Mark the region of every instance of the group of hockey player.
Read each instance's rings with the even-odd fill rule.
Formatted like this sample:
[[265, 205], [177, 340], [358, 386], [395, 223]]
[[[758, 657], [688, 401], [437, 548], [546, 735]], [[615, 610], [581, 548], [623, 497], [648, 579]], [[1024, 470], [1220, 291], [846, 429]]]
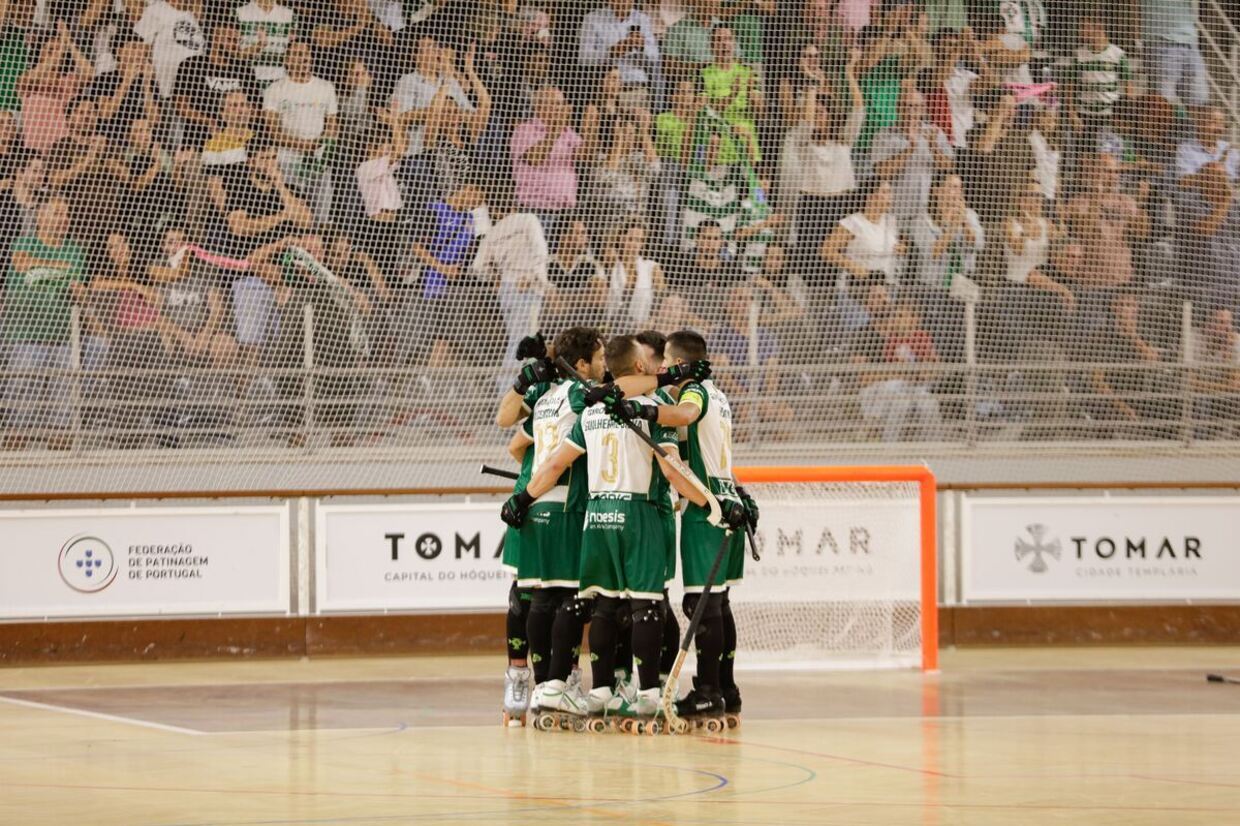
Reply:
[[[660, 698], [680, 648], [680, 628], [667, 591], [680, 561], [687, 618], [709, 590], [694, 639], [697, 666], [693, 689], [675, 703], [673, 715], [714, 732], [739, 722], [741, 700], [734, 676], [737, 634], [728, 595], [742, 577], [745, 532], [757, 526], [759, 507], [735, 481], [732, 469], [732, 412], [727, 398], [712, 380], [705, 339], [691, 331], [616, 336], [607, 341], [593, 328], [573, 327], [559, 332], [549, 350], [540, 336], [523, 341], [517, 357], [527, 359], [498, 407], [497, 425], [517, 428], [508, 449], [522, 467], [513, 492], [500, 513], [508, 528], [504, 543], [504, 565], [516, 574], [509, 596], [504, 721], [524, 721], [530, 713], [537, 729], [656, 731], [669, 727]], [[577, 666], [587, 623], [592, 688], [585, 690]], [[713, 563], [722, 552], [722, 564], [706, 590]], [[713, 516], [706, 490], [718, 503]], [[668, 461], [652, 444], [680, 460]], [[696, 480], [676, 470], [687, 467]]]

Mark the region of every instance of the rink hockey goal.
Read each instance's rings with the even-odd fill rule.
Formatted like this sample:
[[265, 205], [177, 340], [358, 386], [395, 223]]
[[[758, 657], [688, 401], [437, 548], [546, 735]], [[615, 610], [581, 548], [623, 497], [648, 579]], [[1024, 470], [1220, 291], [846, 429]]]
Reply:
[[735, 474], [760, 504], [761, 516], [756, 538], [762, 557], [757, 563], [747, 553], [744, 582], [732, 590], [731, 600], [738, 627], [738, 667], [809, 668], [919, 667], [927, 671], [937, 669], [937, 578], [935, 480], [928, 468], [915, 466], [855, 467], [794, 467], [739, 467]]

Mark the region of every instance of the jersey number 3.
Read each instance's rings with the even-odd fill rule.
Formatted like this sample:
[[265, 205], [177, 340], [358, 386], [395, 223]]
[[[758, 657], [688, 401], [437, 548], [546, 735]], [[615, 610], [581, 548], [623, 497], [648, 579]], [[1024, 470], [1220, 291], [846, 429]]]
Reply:
[[600, 476], [603, 481], [612, 484], [617, 483], [619, 467], [619, 438], [617, 433], [609, 432], [603, 435], [602, 444], [604, 451], [603, 463], [600, 472]]

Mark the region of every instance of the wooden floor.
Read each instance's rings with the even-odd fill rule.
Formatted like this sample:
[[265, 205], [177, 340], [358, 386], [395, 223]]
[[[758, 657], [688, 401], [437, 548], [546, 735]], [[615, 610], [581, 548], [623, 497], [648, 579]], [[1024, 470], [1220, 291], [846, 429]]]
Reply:
[[0, 824], [123, 824], [127, 826], [485, 823], [580, 824], [1228, 824], [1240, 824], [1240, 686], [1205, 683], [1206, 671], [1240, 671], [1240, 648], [1038, 649], [943, 652], [943, 673], [741, 674], [747, 712], [743, 726], [723, 737], [638, 738], [619, 735], [547, 734], [498, 726], [499, 658], [284, 661], [0, 669]]

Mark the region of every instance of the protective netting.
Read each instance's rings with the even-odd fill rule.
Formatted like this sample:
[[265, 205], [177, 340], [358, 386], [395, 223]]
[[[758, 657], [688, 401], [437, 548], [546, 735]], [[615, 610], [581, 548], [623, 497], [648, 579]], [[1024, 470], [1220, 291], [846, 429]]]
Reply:
[[729, 594], [738, 629], [737, 668], [761, 667], [791, 669], [919, 666], [922, 661], [921, 616], [921, 541], [919, 525], [920, 488], [916, 482], [855, 482], [837, 483], [785, 483], [748, 486], [762, 508], [757, 538], [762, 560], [746, 559], [744, 580]]
[[496, 458], [506, 439], [491, 423], [521, 335], [592, 323], [609, 333], [690, 327], [706, 333], [721, 381], [745, 420], [735, 433], [742, 462], [772, 455], [917, 455], [922, 446], [999, 444], [1032, 454], [1050, 443], [1088, 444], [1130, 457], [1206, 443], [1209, 456], [1236, 455], [1240, 394], [1238, 153], [1232, 148], [1240, 38], [1216, 0], [1150, 0], [1129, 4], [1035, 0], [838, 1], [714, 0], [589, 3], [542, 0], [9, 0], [0, 3], [0, 242], [6, 270], [0, 319], [0, 492], [461, 484], [470, 460]]

